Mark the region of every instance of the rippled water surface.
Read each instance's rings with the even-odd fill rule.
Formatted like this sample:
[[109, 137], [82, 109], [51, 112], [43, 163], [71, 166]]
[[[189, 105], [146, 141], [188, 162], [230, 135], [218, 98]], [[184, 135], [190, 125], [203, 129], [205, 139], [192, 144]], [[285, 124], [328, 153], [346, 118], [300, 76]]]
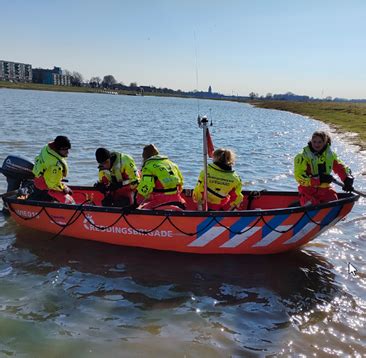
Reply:
[[[61, 357], [212, 357], [299, 356], [366, 356], [366, 240], [365, 199], [358, 202], [347, 218], [300, 250], [284, 254], [267, 256], [189, 255], [119, 247], [61, 237], [52, 240], [51, 236], [19, 227], [11, 219], [0, 214], [0, 356]], [[213, 121], [212, 136], [216, 147], [223, 146], [233, 148], [238, 156], [236, 167], [247, 189], [297, 190], [293, 175], [293, 157], [305, 145], [314, 129], [330, 129], [320, 122], [290, 113], [254, 108], [246, 104], [186, 99], [101, 95], [10, 90], [1, 89], [0, 94], [0, 162], [9, 154], [20, 154], [32, 160], [44, 144], [60, 134], [69, 136], [73, 144], [69, 159], [71, 184], [90, 185], [96, 181], [97, 173], [94, 152], [99, 145], [131, 154], [140, 167], [142, 147], [151, 141], [180, 166], [187, 188], [194, 185], [202, 165], [201, 146], [202, 134], [196, 123], [197, 112], [209, 115]], [[366, 192], [366, 156], [357, 147], [349, 144], [349, 137], [333, 133], [333, 147], [341, 158], [351, 167], [356, 178], [355, 187]], [[358, 269], [356, 276], [349, 275], [347, 269], [349, 261]], [[0, 177], [0, 192], [6, 191], [6, 178]]]

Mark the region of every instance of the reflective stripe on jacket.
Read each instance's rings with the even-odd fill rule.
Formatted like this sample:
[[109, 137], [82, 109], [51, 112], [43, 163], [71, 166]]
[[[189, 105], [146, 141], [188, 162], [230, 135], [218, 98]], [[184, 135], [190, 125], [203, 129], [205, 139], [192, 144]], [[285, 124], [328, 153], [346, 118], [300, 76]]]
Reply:
[[61, 156], [55, 151], [50, 148], [48, 144], [43, 147], [39, 155], [35, 159], [35, 163], [32, 171], [36, 178], [43, 176], [46, 184], [48, 188], [54, 190], [58, 191], [62, 191], [66, 186], [62, 183], [62, 179], [67, 176], [68, 172], [68, 168], [67, 163], [65, 158]]
[[[242, 190], [242, 183], [240, 177], [235, 171], [221, 169], [217, 164], [209, 164], [207, 168], [207, 197], [208, 203], [215, 204], [220, 204], [229, 197], [230, 205], [231, 207], [235, 207], [239, 205], [243, 199]], [[199, 178], [193, 193], [194, 202], [202, 203], [203, 199], [204, 185], [204, 171], [201, 171]]]
[[336, 153], [332, 151], [329, 145], [321, 154], [313, 153], [309, 146], [304, 147], [302, 152], [296, 155], [294, 162], [294, 176], [299, 185], [304, 186], [316, 186], [324, 188], [331, 186], [327, 183], [320, 183], [318, 176], [319, 176], [319, 166], [323, 166], [325, 170], [324, 174], [331, 174], [333, 170], [340, 178], [343, 181], [350, 172], [349, 168], [345, 166], [341, 160], [337, 157]]
[[183, 177], [177, 165], [171, 161], [165, 156], [156, 155], [151, 157], [144, 162], [142, 169], [142, 177], [136, 191], [146, 199], [152, 192], [162, 193], [167, 195], [176, 193], [181, 191], [184, 182]]
[[126, 154], [117, 152], [112, 152], [111, 157], [115, 159], [112, 166], [109, 170], [103, 169], [99, 171], [98, 176], [98, 181], [106, 185], [110, 184], [113, 182], [118, 182], [124, 185], [130, 184], [133, 186], [138, 184], [139, 178], [139, 174], [136, 166], [134, 161], [132, 157]]

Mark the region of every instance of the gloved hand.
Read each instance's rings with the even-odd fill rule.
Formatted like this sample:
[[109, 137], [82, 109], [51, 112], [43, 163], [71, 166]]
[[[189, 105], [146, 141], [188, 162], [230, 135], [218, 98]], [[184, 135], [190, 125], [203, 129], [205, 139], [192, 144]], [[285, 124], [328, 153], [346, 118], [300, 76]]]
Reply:
[[321, 174], [319, 175], [320, 183], [331, 183], [333, 180], [333, 176], [329, 174]]
[[66, 194], [72, 195], [73, 193], [71, 189], [67, 186], [65, 186], [64, 190], [63, 188], [63, 193]]
[[350, 192], [354, 190], [353, 186], [354, 178], [350, 176], [347, 176], [344, 181], [344, 186], [343, 184], [342, 190], [347, 191], [345, 192]]
[[118, 188], [122, 188], [123, 184], [120, 182], [114, 182], [109, 185], [109, 190], [114, 191], [120, 189]]

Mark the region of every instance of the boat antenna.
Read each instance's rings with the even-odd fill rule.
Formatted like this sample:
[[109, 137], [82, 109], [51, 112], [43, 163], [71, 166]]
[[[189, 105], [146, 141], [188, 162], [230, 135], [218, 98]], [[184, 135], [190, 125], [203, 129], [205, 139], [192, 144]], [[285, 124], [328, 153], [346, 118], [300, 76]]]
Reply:
[[197, 107], [197, 111], [198, 117], [200, 114], [200, 106], [198, 94], [198, 85], [199, 81], [198, 74], [198, 55], [197, 42], [196, 33], [194, 32], [195, 57], [196, 63], [196, 89]]
[[[202, 204], [202, 211], [208, 211], [207, 192], [207, 164], [208, 150], [207, 141], [208, 121], [207, 116], [200, 116], [200, 104], [198, 92], [198, 84], [199, 80], [198, 73], [198, 57], [197, 42], [196, 33], [194, 32], [195, 53], [196, 65], [196, 86], [197, 108], [197, 121], [198, 125], [203, 131], [203, 156], [204, 178], [204, 188]], [[211, 108], [210, 110], [210, 116], [211, 114]], [[211, 123], [212, 126], [212, 120]]]
[[198, 116], [197, 120], [198, 122], [199, 127], [202, 128], [203, 132], [203, 155], [204, 177], [204, 188], [202, 204], [202, 210], [204, 211], [208, 211], [207, 194], [207, 159], [208, 155], [207, 138], [207, 131], [208, 121], [207, 116]]

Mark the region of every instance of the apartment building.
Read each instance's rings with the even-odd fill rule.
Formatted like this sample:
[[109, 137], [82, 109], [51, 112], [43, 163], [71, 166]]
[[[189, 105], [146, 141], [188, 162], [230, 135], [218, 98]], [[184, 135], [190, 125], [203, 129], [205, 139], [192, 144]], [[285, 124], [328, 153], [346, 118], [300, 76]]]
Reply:
[[53, 85], [70, 86], [71, 84], [71, 79], [69, 75], [64, 75], [60, 67], [55, 67], [52, 69], [45, 69], [39, 68], [33, 69], [33, 82], [36, 83], [49, 84]]
[[28, 64], [13, 62], [2, 60], [0, 60], [0, 80], [4, 81], [23, 82], [32, 82], [32, 65]]

